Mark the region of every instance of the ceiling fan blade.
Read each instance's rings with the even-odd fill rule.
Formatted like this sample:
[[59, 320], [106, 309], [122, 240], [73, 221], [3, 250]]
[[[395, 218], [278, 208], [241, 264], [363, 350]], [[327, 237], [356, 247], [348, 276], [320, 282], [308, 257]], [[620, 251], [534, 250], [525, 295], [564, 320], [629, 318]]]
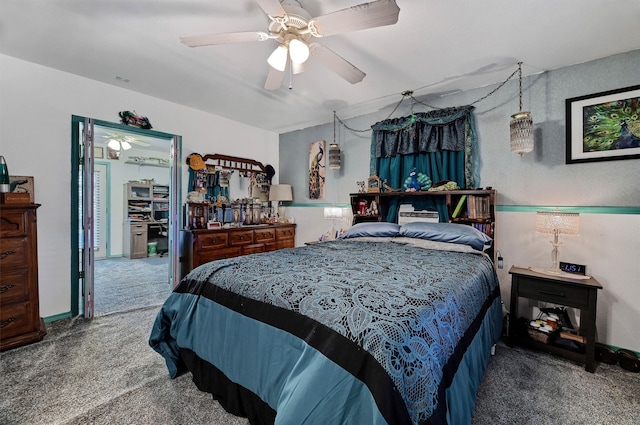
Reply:
[[269, 39], [269, 35], [267, 33], [259, 31], [253, 31], [247, 32], [224, 33], [204, 35], [184, 37], [179, 38], [182, 43], [190, 47], [197, 47], [223, 44], [244, 42], [263, 41]]
[[394, 24], [398, 21], [399, 8], [394, 0], [380, 0], [366, 3], [365, 3], [314, 18], [308, 23], [312, 34], [319, 37], [343, 33]]
[[352, 84], [360, 82], [366, 75], [365, 73], [343, 58], [325, 46], [315, 43], [311, 45], [313, 57], [319, 61], [325, 66], [333, 71]]
[[285, 71], [279, 71], [269, 65], [269, 72], [265, 84], [265, 89], [270, 90], [276, 90], [281, 87], [285, 77]]
[[268, 16], [273, 17], [283, 17], [287, 15], [279, 0], [256, 0], [259, 6]]
[[152, 145], [149, 143], [134, 139], [126, 139], [125, 141], [131, 144], [134, 144], [139, 145], [144, 147], [148, 147]]

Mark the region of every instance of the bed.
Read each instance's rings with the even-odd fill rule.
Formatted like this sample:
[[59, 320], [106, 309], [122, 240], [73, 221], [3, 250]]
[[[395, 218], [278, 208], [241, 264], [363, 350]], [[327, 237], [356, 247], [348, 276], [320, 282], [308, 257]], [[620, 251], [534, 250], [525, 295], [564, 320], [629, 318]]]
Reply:
[[171, 378], [190, 371], [197, 387], [212, 394], [228, 412], [249, 418], [250, 424], [448, 424], [471, 423], [477, 390], [489, 360], [491, 350], [501, 334], [503, 320], [499, 284], [491, 259], [483, 252], [492, 242], [486, 235], [466, 225], [442, 223], [364, 223], [353, 226], [341, 239], [312, 245], [210, 262], [191, 271], [163, 304], [154, 323], [148, 343], [164, 358]]

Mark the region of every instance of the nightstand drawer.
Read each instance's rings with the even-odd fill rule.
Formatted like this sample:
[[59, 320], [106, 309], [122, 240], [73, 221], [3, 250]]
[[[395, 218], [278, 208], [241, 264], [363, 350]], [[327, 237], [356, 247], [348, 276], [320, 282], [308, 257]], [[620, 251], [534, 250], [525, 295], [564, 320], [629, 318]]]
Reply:
[[519, 296], [553, 303], [561, 305], [570, 306], [583, 309], [588, 307], [589, 289], [584, 287], [569, 285], [571, 284], [560, 284], [556, 282], [548, 282], [521, 277], [519, 281]]

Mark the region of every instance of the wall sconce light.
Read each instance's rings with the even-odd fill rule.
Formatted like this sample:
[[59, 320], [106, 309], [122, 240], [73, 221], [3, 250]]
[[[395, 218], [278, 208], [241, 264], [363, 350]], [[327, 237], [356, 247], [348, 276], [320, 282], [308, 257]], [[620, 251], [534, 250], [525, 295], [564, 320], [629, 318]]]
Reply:
[[522, 75], [521, 68], [522, 62], [518, 62], [519, 86], [519, 112], [511, 116], [510, 127], [510, 146], [511, 152], [522, 155], [531, 152], [534, 146], [533, 123], [530, 112], [522, 111]]
[[579, 213], [561, 212], [557, 209], [553, 211], [538, 211], [536, 215], [536, 231], [540, 233], [553, 235], [553, 240], [549, 242], [552, 244], [553, 248], [551, 255], [552, 263], [551, 269], [535, 269], [535, 271], [547, 274], [560, 275], [561, 273], [559, 266], [558, 253], [559, 255], [558, 247], [562, 244], [558, 240], [559, 234], [575, 236], [579, 234]]

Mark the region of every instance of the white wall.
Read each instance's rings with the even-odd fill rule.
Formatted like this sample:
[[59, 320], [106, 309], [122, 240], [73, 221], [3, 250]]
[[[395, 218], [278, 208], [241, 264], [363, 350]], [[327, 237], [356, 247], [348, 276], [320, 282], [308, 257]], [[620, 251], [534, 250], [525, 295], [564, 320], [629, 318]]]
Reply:
[[[534, 152], [521, 157], [509, 152], [509, 121], [511, 114], [518, 112], [518, 80], [512, 80], [490, 97], [476, 104], [474, 113], [479, 138], [481, 187], [491, 186], [498, 191], [498, 209], [495, 246], [503, 254], [505, 267], [499, 273], [503, 299], [508, 306], [510, 295], [510, 276], [507, 271], [511, 265], [549, 267], [551, 247], [548, 236], [537, 234], [534, 229], [536, 206], [562, 206], [582, 209], [580, 236], [561, 238], [560, 259], [587, 265], [587, 270], [605, 287], [598, 295], [597, 329], [599, 342], [640, 351], [640, 241], [640, 159], [565, 165], [565, 99], [639, 84], [637, 71], [640, 55], [640, 50], [527, 77], [523, 79], [523, 109], [531, 111], [534, 121], [536, 146]], [[357, 191], [356, 181], [369, 177], [370, 132], [352, 132], [339, 125], [337, 138], [343, 153], [343, 168], [338, 172], [326, 172], [326, 200], [310, 200], [306, 195], [309, 143], [318, 140], [333, 141], [333, 122], [324, 125], [280, 135], [280, 162], [289, 165], [279, 173], [280, 180], [294, 185], [294, 202], [287, 212], [314, 229], [298, 229], [298, 246], [327, 230], [327, 222], [322, 219], [322, 206], [326, 203], [349, 204], [349, 194]], [[496, 87], [491, 86], [426, 101], [431, 105], [446, 107], [469, 104], [481, 98]], [[363, 130], [388, 117], [395, 104], [376, 113], [344, 120], [351, 129]], [[590, 213], [590, 206], [627, 207], [622, 212], [633, 210], [632, 214]], [[410, 114], [410, 102], [406, 101], [392, 116], [396, 118]], [[414, 111], [421, 112], [431, 109], [414, 104]]]
[[[43, 317], [55, 316], [68, 313], [71, 309], [70, 289], [71, 239], [70, 221], [71, 131], [71, 115], [78, 115], [119, 123], [118, 112], [132, 109], [149, 118], [155, 130], [182, 136], [183, 165], [187, 155], [193, 152], [204, 154], [217, 153], [245, 157], [250, 152], [251, 158], [278, 168], [278, 135], [223, 118], [128, 90], [90, 80], [0, 54], [0, 154], [4, 155], [11, 175], [35, 176], [35, 202], [42, 204], [38, 211], [38, 245], [39, 267], [40, 311]], [[183, 169], [183, 192], [186, 196], [187, 172], [186, 165]]]

